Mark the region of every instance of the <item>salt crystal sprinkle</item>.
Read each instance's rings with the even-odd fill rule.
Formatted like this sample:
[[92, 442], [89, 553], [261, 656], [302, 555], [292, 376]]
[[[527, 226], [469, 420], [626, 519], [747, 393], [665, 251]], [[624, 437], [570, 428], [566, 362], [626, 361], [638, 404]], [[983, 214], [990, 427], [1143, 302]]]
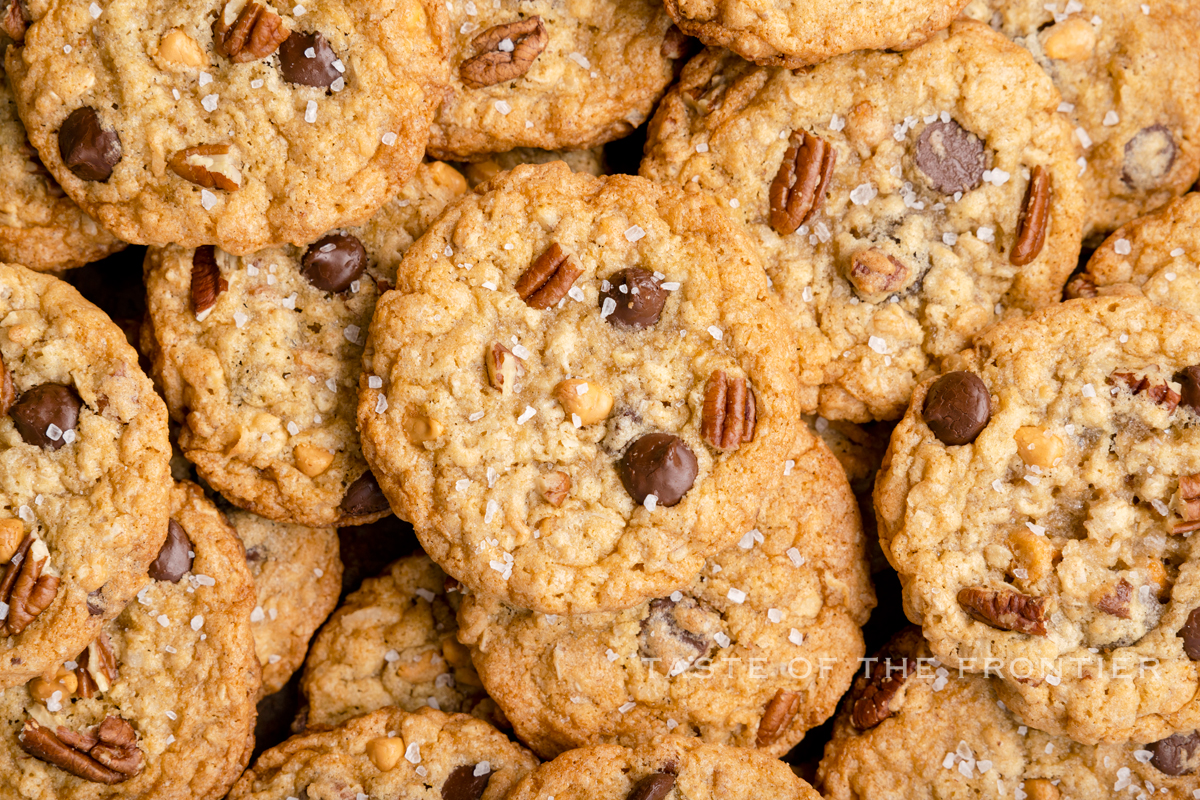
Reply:
[[635, 242], [645, 237], [645, 232], [639, 225], [634, 225], [625, 230], [624, 235], [627, 240], [631, 242]]
[[1114, 250], [1117, 254], [1124, 255], [1130, 254], [1132, 249], [1130, 242], [1126, 239], [1122, 238], [1116, 240], [1114, 243]]

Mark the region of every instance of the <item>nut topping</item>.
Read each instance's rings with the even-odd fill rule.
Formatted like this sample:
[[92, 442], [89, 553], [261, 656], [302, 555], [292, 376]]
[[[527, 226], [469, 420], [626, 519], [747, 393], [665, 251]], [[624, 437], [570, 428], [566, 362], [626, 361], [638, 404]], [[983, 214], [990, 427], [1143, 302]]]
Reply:
[[539, 16], [495, 26], [478, 34], [471, 43], [475, 55], [460, 64], [459, 72], [462, 82], [469, 88], [476, 89], [519, 78], [525, 74], [539, 54], [544, 50], [548, 41], [548, 33]]
[[0, 415], [8, 414], [15, 401], [15, 392], [11, 374], [2, 360], [0, 360]]
[[202, 322], [215, 306], [218, 296], [228, 288], [228, 283], [221, 275], [216, 259], [214, 246], [206, 245], [196, 249], [193, 253], [190, 289], [191, 297], [197, 320]]
[[1174, 534], [1185, 533], [1200, 529], [1200, 473], [1179, 477], [1179, 497], [1177, 509], [1183, 518], [1182, 522], [1175, 523], [1170, 530]]
[[506, 396], [512, 393], [517, 379], [524, 371], [521, 360], [506, 347], [498, 342], [494, 342], [487, 349], [485, 355], [485, 366], [488, 378], [489, 384]]
[[706, 385], [700, 432], [703, 440], [716, 449], [735, 451], [742, 443], [753, 441], [756, 425], [756, 405], [753, 392], [745, 378], [729, 379], [723, 371], [715, 370], [711, 374]]
[[241, 176], [236, 158], [230, 154], [231, 146], [227, 144], [213, 144], [211, 145], [200, 145], [176, 152], [168, 161], [169, 168], [177, 175], [192, 183], [208, 189], [216, 188], [227, 191], [235, 191], [240, 188]]
[[1115, 372], [1105, 381], [1110, 385], [1117, 385], [1124, 386], [1135, 396], [1141, 395], [1150, 400], [1166, 407], [1169, 413], [1174, 411], [1181, 399], [1180, 393], [1167, 381], [1145, 375], [1140, 375], [1130, 372]]
[[882, 299], [887, 295], [904, 289], [911, 283], [912, 273], [905, 264], [898, 259], [875, 248], [858, 251], [852, 258], [849, 279], [860, 295], [869, 300]]
[[569, 475], [561, 471], [553, 471], [544, 475], [539, 475], [535, 482], [537, 490], [553, 506], [560, 507], [568, 494], [572, 484]]
[[23, 0], [11, 0], [4, 12], [0, 17], [0, 32], [6, 35], [18, 45], [24, 44], [25, 34], [30, 18], [24, 4]]
[[876, 726], [892, 715], [890, 702], [900, 690], [908, 676], [918, 666], [907, 658], [899, 659], [898, 664], [889, 657], [882, 654], [872, 666], [869, 678], [864, 676], [856, 678], [851, 714], [851, 720], [854, 727], [860, 730], [867, 730]]
[[566, 295], [574, 281], [583, 273], [574, 255], [564, 252], [558, 243], [552, 243], [531, 265], [521, 276], [516, 283], [514, 288], [520, 298], [533, 308], [543, 310], [551, 307]]
[[76, 659], [77, 666], [75, 671], [80, 697], [87, 699], [109, 690], [118, 677], [116, 658], [106, 633], [102, 631], [98, 637]]
[[1017, 239], [1010, 254], [1010, 263], [1016, 266], [1024, 266], [1036, 259], [1044, 245], [1048, 226], [1050, 187], [1050, 175], [1043, 166], [1039, 165], [1032, 168], [1031, 175], [1019, 222]]
[[290, 34], [281, 17], [258, 3], [244, 0], [229, 0], [213, 25], [213, 41], [216, 52], [236, 63], [244, 63], [269, 57]]
[[610, 392], [598, 383], [577, 379], [569, 379], [560, 382], [553, 388], [553, 394], [573, 422], [577, 416], [579, 426], [594, 424], [606, 420], [613, 407], [613, 398]]
[[800, 699], [799, 693], [779, 689], [766, 706], [756, 736], [756, 746], [761, 747], [768, 746], [776, 741], [791, 723], [799, 709]]
[[802, 225], [823, 203], [826, 190], [836, 162], [836, 151], [823, 140], [805, 131], [793, 131], [780, 168], [769, 189], [770, 226], [782, 236], [789, 235]]
[[961, 589], [957, 596], [958, 603], [971, 618], [998, 629], [1042, 636], [1047, 633], [1045, 624], [1049, 602], [1047, 597], [1032, 597], [1007, 589], [993, 590], [979, 587]]
[[49, 572], [49, 552], [43, 541], [29, 533], [23, 540], [5, 569], [4, 575], [0, 582], [0, 601], [8, 605], [7, 615], [0, 629], [0, 635], [14, 636], [22, 632], [56, 597], [60, 577]]
[[86, 733], [77, 733], [60, 726], [53, 732], [31, 719], [27, 720], [18, 736], [18, 743], [23, 750], [36, 758], [54, 765], [82, 779], [105, 784], [118, 784], [135, 776], [142, 770], [143, 754], [137, 744], [136, 733], [128, 722], [118, 717], [108, 716], [101, 725]]
[[1124, 619], [1130, 619], [1130, 604], [1134, 587], [1123, 577], [1111, 590], [1101, 595], [1095, 602], [1096, 608], [1105, 613]]
[[209, 63], [204, 51], [198, 43], [183, 31], [177, 29], [169, 32], [162, 38], [159, 48], [159, 56], [166, 61], [188, 67], [200, 67]]

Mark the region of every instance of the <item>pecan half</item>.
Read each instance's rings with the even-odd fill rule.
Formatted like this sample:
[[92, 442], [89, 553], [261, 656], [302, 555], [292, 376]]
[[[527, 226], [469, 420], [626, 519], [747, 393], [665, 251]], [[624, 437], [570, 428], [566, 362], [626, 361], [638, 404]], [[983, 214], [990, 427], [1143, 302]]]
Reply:
[[1110, 385], [1120, 385], [1125, 387], [1135, 396], [1142, 395], [1153, 402], [1166, 407], [1169, 412], [1173, 412], [1180, 402], [1180, 393], [1174, 390], [1166, 380], [1152, 380], [1149, 376], [1128, 372], [1114, 372], [1105, 381]]
[[1019, 222], [1017, 239], [1010, 254], [1010, 263], [1016, 266], [1023, 266], [1032, 262], [1039, 254], [1044, 246], [1048, 224], [1050, 189], [1050, 175], [1042, 165], [1033, 167]]
[[241, 174], [235, 156], [230, 154], [231, 147], [227, 144], [197, 145], [172, 154], [167, 165], [175, 174], [192, 183], [208, 189], [216, 188], [227, 191], [235, 191], [240, 188]]
[[79, 695], [87, 700], [98, 693], [107, 692], [118, 676], [116, 659], [106, 632], [102, 631], [99, 637], [88, 646], [76, 659], [76, 673]]
[[489, 383], [494, 388], [500, 391], [504, 395], [509, 395], [513, 391], [517, 378], [521, 376], [524, 371], [519, 358], [506, 347], [498, 342], [494, 342], [487, 349], [485, 355], [485, 365]]
[[216, 259], [214, 246], [206, 245], [196, 249], [193, 255], [190, 288], [191, 299], [198, 321], [203, 321], [215, 305], [219, 295], [228, 288], [228, 283], [221, 275]]
[[538, 15], [529, 18], [492, 27], [478, 34], [471, 42], [475, 55], [461, 63], [459, 71], [462, 82], [469, 88], [480, 88], [519, 78], [525, 74], [539, 54], [544, 50], [548, 41], [548, 32]]
[[543, 310], [551, 307], [565, 296], [574, 282], [583, 272], [574, 255], [564, 252], [558, 243], [552, 243], [531, 265], [520, 277], [514, 287], [519, 297], [532, 308]]
[[790, 235], [811, 216], [822, 203], [836, 162], [836, 151], [823, 140], [805, 131], [793, 131], [780, 168], [769, 189], [770, 226], [782, 236]]
[[876, 726], [892, 715], [890, 702], [900, 690], [910, 673], [915, 670], [916, 665], [907, 658], [900, 659], [898, 668], [890, 657], [882, 655], [873, 665], [869, 677], [860, 676], [856, 679], [851, 712], [851, 721], [854, 727], [860, 730], [867, 730]]
[[801, 697], [798, 693], [779, 689], [765, 707], [756, 736], [756, 747], [762, 747], [769, 746], [779, 738], [790, 724], [798, 711]]
[[27, 11], [23, 0], [11, 0], [0, 17], [0, 31], [6, 35], [18, 45], [23, 45], [27, 28], [31, 18]]
[[58, 576], [43, 573], [48, 563], [48, 552], [43, 544], [31, 535], [27, 535], [6, 568], [4, 579], [0, 583], [0, 602], [8, 603], [8, 612], [0, 631], [0, 635], [18, 635], [55, 599], [59, 582]]
[[1111, 591], [1104, 594], [1096, 601], [1095, 606], [1102, 612], [1124, 619], [1130, 619], [1130, 602], [1132, 598], [1133, 588], [1129, 582], [1122, 578], [1116, 586]]
[[229, 0], [212, 26], [214, 48], [217, 53], [228, 58], [235, 63], [244, 63], [264, 58], [272, 54], [291, 33], [284, 25], [282, 18], [258, 3], [241, 0]]
[[998, 629], [1042, 636], [1047, 634], [1045, 624], [1048, 598], [1024, 595], [1008, 589], [993, 590], [979, 587], [961, 589], [957, 596], [958, 603], [971, 618]]
[[54, 765], [84, 780], [111, 785], [121, 783], [138, 774], [142, 769], [143, 755], [137, 745], [136, 734], [127, 721], [110, 715], [94, 730], [84, 733], [77, 733], [60, 726], [53, 732], [31, 719], [27, 720], [18, 735], [19, 747], [34, 757]]
[[875, 248], [858, 251], [852, 258], [849, 280], [863, 297], [881, 297], [908, 287], [911, 273], [907, 266], [898, 259]]
[[0, 415], [7, 415], [15, 401], [15, 392], [11, 374], [2, 360], [0, 360]]
[[743, 443], [752, 441], [755, 433], [756, 423], [756, 405], [753, 392], [745, 378], [730, 379], [723, 371], [716, 370], [711, 373], [706, 386], [700, 433], [705, 442], [718, 449], [735, 450]]

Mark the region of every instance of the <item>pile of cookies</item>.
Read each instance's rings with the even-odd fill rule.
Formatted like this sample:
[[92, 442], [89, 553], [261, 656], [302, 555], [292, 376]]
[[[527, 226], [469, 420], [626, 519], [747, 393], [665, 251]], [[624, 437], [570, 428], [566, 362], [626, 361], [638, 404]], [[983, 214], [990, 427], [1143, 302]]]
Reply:
[[1200, 798], [1200, 462], [1200, 192], [1200, 5], [1193, 0], [816, 0], [383, 0], [0, 0], [0, 799], [469, 800], [856, 798]]

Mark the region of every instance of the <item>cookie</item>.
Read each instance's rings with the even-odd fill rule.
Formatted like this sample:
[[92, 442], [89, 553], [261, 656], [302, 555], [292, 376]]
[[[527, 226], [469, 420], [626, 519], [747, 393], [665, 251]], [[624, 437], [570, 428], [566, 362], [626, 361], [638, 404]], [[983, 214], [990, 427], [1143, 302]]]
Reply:
[[572, 0], [564, 3], [541, 0], [481, 2], [454, 0], [448, 1], [450, 33], [450, 89], [435, 118], [428, 147], [431, 156], [448, 159], [526, 148], [556, 149], [592, 147], [627, 135], [644, 122], [673, 76], [673, 62], [686, 54], [685, 38], [675, 29], [662, 5], [652, 0]]
[[562, 617], [523, 611], [486, 596], [468, 595], [460, 610], [460, 639], [472, 648], [472, 657], [490, 695], [497, 701], [521, 740], [546, 759], [581, 745], [608, 743], [636, 746], [659, 734], [697, 736], [709, 743], [753, 748], [782, 757], [812, 729], [831, 716], [865, 650], [860, 629], [876, 602], [868, 574], [857, 504], [834, 456], [803, 427], [789, 456], [781, 487], [764, 502], [755, 527], [746, 531], [739, 543], [710, 559], [699, 576], [681, 590], [621, 612]]
[[886, 423], [857, 424], [840, 420], [830, 420], [814, 415], [804, 415], [804, 419], [810, 430], [819, 437], [832, 453], [844, 470], [856, 495], [863, 491], [870, 493], [890, 437], [892, 426]]
[[400, 189], [419, 163], [447, 79], [444, 5], [433, 0], [405, 0], [383, 7], [317, 0], [306, 5], [250, 0], [195, 0], [149, 3], [126, 0], [99, 0], [88, 5], [52, 3], [27, 31], [24, 47], [9, 48], [7, 68], [22, 119], [45, 167], [83, 210], [123, 240], [141, 244], [214, 245], [241, 255], [282, 243], [304, 244], [339, 226], [360, 224]]
[[1166, 800], [1193, 800], [1197, 785], [1192, 758], [1200, 738], [1195, 732], [1158, 742], [1126, 742], [1088, 746], [1023, 725], [998, 697], [994, 683], [987, 678], [946, 669], [926, 647], [917, 628], [900, 632], [878, 655], [860, 668], [855, 687], [838, 715], [818, 773], [817, 783], [827, 800], [870, 798], [881, 800], [927, 800], [964, 797], [992, 800], [1015, 797], [1042, 800], [1152, 796]]
[[308, 247], [283, 246], [237, 258], [217, 248], [151, 248], [146, 254], [146, 278], [154, 367], [173, 417], [182, 425], [178, 443], [204, 480], [234, 504], [272, 520], [315, 527], [363, 524], [390, 512], [362, 456], [355, 427], [356, 390], [363, 343], [377, 299], [393, 283], [401, 255], [450, 200], [467, 190], [464, 178], [447, 164], [421, 164], [415, 178], [363, 227], [331, 231]]
[[487, 698], [466, 648], [458, 642], [455, 614], [459, 601], [459, 592], [447, 588], [447, 576], [425, 555], [415, 555], [396, 561], [380, 576], [368, 579], [337, 610], [314, 641], [308, 657], [301, 686], [307, 703], [305, 723], [309, 728], [331, 727], [389, 705], [411, 712], [426, 706], [448, 712], [473, 713], [492, 722], [494, 706]]
[[1110, 231], [1188, 191], [1200, 172], [1200, 65], [1192, 55], [1200, 44], [1200, 11], [1192, 2], [1120, 0], [1089, 0], [1065, 3], [1046, 3], [1041, 0], [974, 0], [965, 13], [987, 23], [1028, 49], [1049, 75], [1063, 96], [1062, 112], [1068, 116], [1085, 151], [1079, 167], [1087, 198], [1085, 237], [1099, 241]]
[[245, 549], [245, 560], [254, 581], [257, 598], [250, 619], [258, 661], [262, 671], [261, 697], [279, 691], [303, 663], [311, 638], [336, 606], [341, 587], [342, 567], [336, 530], [329, 528], [318, 529], [272, 522], [247, 512], [237, 511], [228, 514], [229, 524], [233, 526]]
[[874, 496], [882, 546], [902, 579], [907, 616], [922, 625], [933, 652], [950, 666], [999, 675], [999, 696], [1028, 725], [1087, 744], [1130, 740], [1153, 741], [1200, 724], [1196, 662], [1200, 657], [1200, 538], [1191, 534], [1200, 527], [1200, 426], [1196, 426], [1200, 395], [1200, 321], [1131, 297], [1073, 300], [991, 329], [943, 375], [919, 385], [909, 410], [893, 434]]
[[1080, 252], [1083, 195], [1078, 180], [1078, 145], [1067, 121], [1057, 110], [1061, 97], [1029, 53], [981, 24], [964, 20], [908, 53], [859, 53], [836, 58], [800, 73], [752, 65], [711, 49], [690, 62], [652, 121], [641, 173], [652, 179], [716, 193], [752, 230], [794, 332], [805, 411], [857, 422], [900, 417], [916, 382], [936, 371], [939, 361], [967, 346], [975, 334], [1004, 315], [1057, 301]]
[[729, 49], [743, 58], [761, 64], [794, 68], [822, 62], [836, 56], [858, 50], [907, 49], [920, 44], [932, 34], [948, 26], [968, 0], [889, 0], [867, 3], [832, 0], [817, 2], [797, 2], [793, 0], [769, 0], [762, 2], [739, 0], [718, 4], [699, 0], [666, 0], [666, 8], [681, 30], [711, 46]]
[[286, 800], [291, 797], [336, 798], [365, 796], [395, 800], [424, 800], [435, 796], [451, 800], [502, 800], [513, 785], [537, 765], [536, 758], [483, 721], [461, 714], [450, 715], [427, 707], [413, 714], [394, 708], [386, 708], [352, 720], [333, 730], [296, 736], [262, 754], [231, 790], [228, 800]]
[[614, 745], [599, 745], [575, 749], [537, 768], [518, 783], [508, 796], [508, 800], [650, 800], [749, 800], [768, 797], [783, 800], [819, 800], [819, 795], [780, 761], [752, 750], [703, 743], [695, 739], [667, 736], [635, 750]]
[[29, 800], [93, 800], [137, 797], [146, 800], [168, 800], [223, 796], [250, 756], [259, 674], [248, 618], [254, 603], [254, 588], [233, 530], [196, 484], [180, 483], [169, 495], [170, 533], [151, 569], [151, 579], [122, 613], [76, 654], [25, 685], [0, 692], [0, 784]]
[[165, 407], [138, 366], [138, 357], [120, 329], [65, 282], [17, 266], [0, 264], [0, 483], [0, 622], [0, 687], [17, 686], [83, 650], [138, 592], [167, 532], [168, 463], [170, 455]]
[[426, 552], [449, 574], [473, 589], [543, 613], [579, 613], [628, 607], [686, 585], [700, 570], [705, 558], [732, 544], [752, 526], [759, 502], [780, 481], [798, 417], [793, 373], [784, 329], [749, 237], [708, 196], [685, 193], [632, 176], [593, 178], [559, 163], [520, 166], [450, 206], [404, 257], [396, 290], [385, 295], [372, 322], [359, 389], [359, 423], [365, 456], [397, 513], [412, 522]]
[[592, 149], [556, 151], [527, 148], [520, 148], [502, 153], [493, 154], [483, 160], [462, 165], [462, 171], [472, 189], [486, 182], [503, 171], [510, 170], [521, 164], [538, 164], [564, 160], [573, 171], [589, 174], [598, 177], [608, 173], [605, 163], [603, 148], [597, 147]]

